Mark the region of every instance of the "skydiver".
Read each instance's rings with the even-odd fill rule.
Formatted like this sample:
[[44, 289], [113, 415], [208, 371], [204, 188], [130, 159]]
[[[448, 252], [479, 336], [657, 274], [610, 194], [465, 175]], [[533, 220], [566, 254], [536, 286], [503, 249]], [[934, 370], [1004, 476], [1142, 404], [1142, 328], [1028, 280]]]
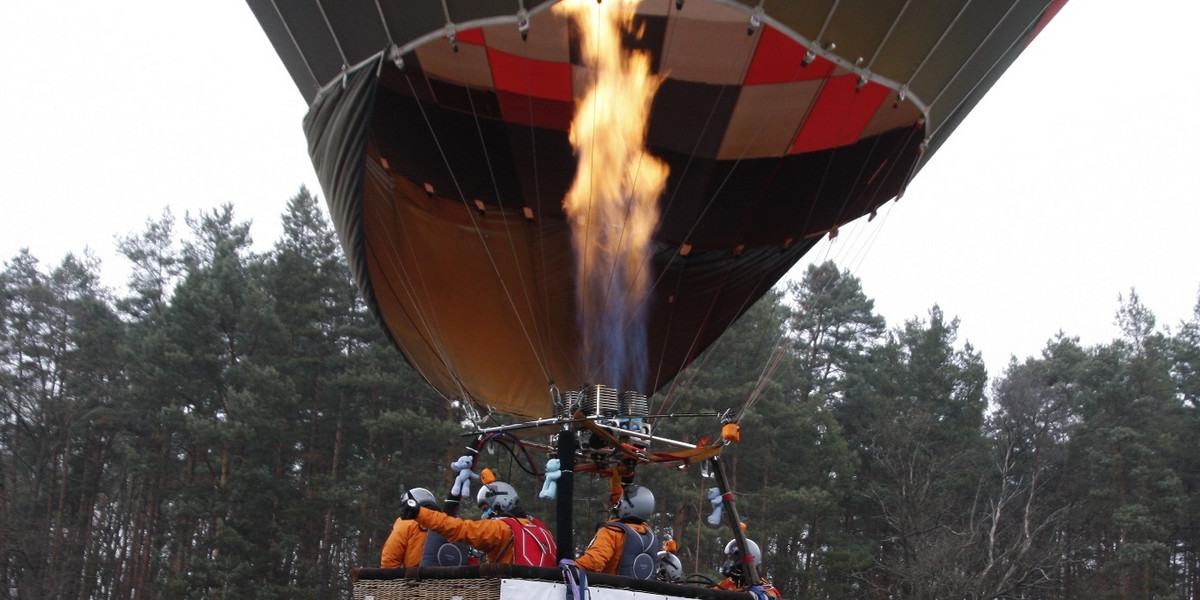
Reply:
[[414, 498], [407, 499], [401, 506], [400, 518], [413, 521], [444, 536], [450, 542], [464, 542], [485, 553], [491, 562], [551, 567], [557, 564], [556, 549], [552, 534], [544, 524], [520, 507], [518, 494], [510, 484], [500, 481], [493, 481], [482, 486], [477, 495], [477, 504], [485, 512], [481, 520], [466, 520], [451, 516], [423, 505]]
[[612, 508], [613, 519], [600, 526], [586, 551], [574, 561], [576, 566], [587, 571], [619, 575], [641, 579], [650, 579], [656, 576], [657, 557], [656, 552], [657, 547], [655, 535], [647, 521], [654, 511], [655, 500], [651, 491], [643, 486], [632, 484], [627, 485]]
[[[770, 598], [781, 598], [779, 591], [766, 580], [759, 570], [759, 581], [758, 585], [751, 586], [744, 576], [742, 554], [739, 550], [737, 540], [731, 540], [725, 547], [724, 551], [726, 558], [721, 568], [721, 573], [726, 577], [715, 585], [714, 589], [737, 591], [748, 591], [758, 600], [766, 600]], [[762, 555], [759, 546], [752, 540], [746, 538], [746, 544], [750, 550], [750, 554], [756, 569], [761, 569]]]
[[[427, 535], [427, 529], [414, 521], [401, 518], [396, 519], [390, 534], [382, 548], [380, 566], [384, 568], [403, 568], [420, 566]], [[419, 505], [434, 510], [439, 510], [435, 496], [427, 488], [417, 487], [405, 492], [402, 497], [402, 504], [411, 499]]]

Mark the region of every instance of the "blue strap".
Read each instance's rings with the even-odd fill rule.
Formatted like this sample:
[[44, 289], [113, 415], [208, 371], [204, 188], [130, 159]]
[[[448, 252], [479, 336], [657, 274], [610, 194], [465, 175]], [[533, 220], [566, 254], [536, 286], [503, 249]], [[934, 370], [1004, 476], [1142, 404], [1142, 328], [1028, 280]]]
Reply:
[[565, 558], [559, 561], [559, 567], [563, 571], [566, 584], [566, 598], [569, 600], [585, 600], [587, 585], [585, 572], [576, 566], [574, 560]]
[[750, 594], [757, 600], [772, 600], [765, 591], [763, 587], [759, 585], [754, 585], [749, 588]]

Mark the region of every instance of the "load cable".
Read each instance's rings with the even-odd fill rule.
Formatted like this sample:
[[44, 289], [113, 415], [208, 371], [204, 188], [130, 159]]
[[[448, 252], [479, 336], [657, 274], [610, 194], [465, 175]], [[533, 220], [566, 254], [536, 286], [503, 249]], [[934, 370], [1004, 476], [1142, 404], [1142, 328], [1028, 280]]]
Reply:
[[[508, 226], [508, 221], [511, 217], [508, 210], [504, 209], [492, 159], [487, 146], [480, 120], [466, 72], [461, 53], [455, 52], [456, 62], [460, 71], [460, 76], [476, 130], [490, 180], [497, 203], [501, 205], [500, 216], [504, 224], [505, 238], [508, 243], [518, 281], [518, 285], [524, 297], [529, 314], [534, 314], [534, 305], [529, 294], [528, 284], [512, 236], [513, 228]], [[477, 220], [474, 209], [470, 207], [455, 176], [451, 170], [460, 197], [492, 266], [494, 272], [504, 292], [515, 319], [519, 325], [532, 353], [547, 382], [553, 379], [542, 350], [535, 343], [533, 338], [538, 336], [536, 330], [537, 324], [535, 318], [531, 326], [536, 329], [532, 337], [529, 330], [530, 326], [523, 317], [503, 276]], [[446, 169], [450, 170], [449, 162]]]
[[[392, 211], [392, 215], [396, 228], [384, 228], [391, 255], [397, 257], [393, 262], [399, 266], [400, 281], [395, 284], [385, 271], [383, 278], [396, 296], [401, 298], [401, 292], [407, 298], [415, 313], [405, 313], [409, 319], [420, 324], [427, 334], [420, 337], [429, 345], [433, 354], [447, 371], [462, 398], [469, 398], [458, 376], [457, 371], [450, 362], [449, 355], [429, 313], [426, 304], [419, 299], [417, 289], [422, 289], [424, 297], [429, 298], [429, 288], [419, 261], [414, 264], [415, 274], [410, 273], [405, 262], [397, 259], [401, 254], [396, 237], [392, 232], [397, 230], [413, 256], [418, 253], [413, 246], [412, 238], [407, 231], [407, 223]], [[368, 161], [368, 167], [366, 171], [365, 184], [381, 185], [378, 180], [386, 177], [374, 173], [373, 163]], [[433, 380], [420, 367], [414, 367], [428, 382]]]
[[[417, 100], [416, 104], [437, 149], [439, 156], [447, 170], [476, 235], [504, 294], [505, 298], [517, 321], [527, 342], [544, 374], [550, 379], [547, 368], [530, 336], [527, 326], [517, 310], [515, 301], [502, 275], [491, 250], [475, 216], [475, 209], [470, 205], [463, 192], [462, 187], [445, 151], [438, 134], [422, 102]], [[411, 75], [406, 72], [405, 79], [414, 98], [420, 98], [411, 79]], [[475, 400], [464, 394], [464, 399]], [[470, 99], [470, 91], [468, 87], [467, 94]]]

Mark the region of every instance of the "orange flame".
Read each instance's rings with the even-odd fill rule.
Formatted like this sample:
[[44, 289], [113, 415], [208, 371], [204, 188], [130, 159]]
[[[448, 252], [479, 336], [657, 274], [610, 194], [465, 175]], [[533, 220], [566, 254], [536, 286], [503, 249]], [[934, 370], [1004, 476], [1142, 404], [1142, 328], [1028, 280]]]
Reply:
[[657, 201], [665, 185], [668, 172], [666, 164], [644, 151], [644, 142], [652, 101], [661, 79], [651, 74], [649, 54], [623, 49], [620, 35], [632, 27], [637, 0], [608, 0], [600, 4], [590, 0], [567, 0], [554, 8], [570, 15], [579, 26], [581, 55], [591, 81], [584, 97], [578, 101], [569, 138], [579, 157], [576, 178], [563, 203], [572, 228], [577, 267], [577, 300], [587, 376], [599, 383], [641, 389], [646, 383], [646, 302], [651, 274], [648, 267], [651, 238], [659, 218]]

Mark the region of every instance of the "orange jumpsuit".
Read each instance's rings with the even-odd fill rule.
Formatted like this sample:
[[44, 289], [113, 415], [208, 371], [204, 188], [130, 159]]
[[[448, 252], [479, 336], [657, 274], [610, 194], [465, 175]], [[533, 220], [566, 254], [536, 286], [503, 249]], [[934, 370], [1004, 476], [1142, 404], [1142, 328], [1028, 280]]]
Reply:
[[413, 520], [397, 519], [394, 523], [392, 530], [382, 549], [381, 558], [381, 568], [402, 568], [419, 566], [423, 553], [427, 533], [426, 529]]
[[[622, 529], [605, 525], [599, 528], [586, 551], [575, 560], [575, 565], [586, 571], [610, 574], [618, 574], [620, 560], [623, 554], [626, 534]], [[633, 530], [644, 535], [650, 528], [646, 523], [627, 523]]]
[[[416, 518], [416, 522], [445, 536], [449, 542], [464, 542], [487, 555], [491, 563], [512, 563], [514, 554], [513, 532], [509, 525], [499, 519], [473, 520], [465, 520], [422, 507]], [[517, 519], [526, 525], [531, 522], [527, 519]]]
[[[727, 577], [714, 586], [714, 589], [718, 589], [732, 591], [748, 591], [748, 586], [739, 585], [733, 581], [731, 577]], [[766, 580], [760, 580], [760, 585], [765, 593], [770, 597], [775, 598], [781, 598], [780, 592]]]

